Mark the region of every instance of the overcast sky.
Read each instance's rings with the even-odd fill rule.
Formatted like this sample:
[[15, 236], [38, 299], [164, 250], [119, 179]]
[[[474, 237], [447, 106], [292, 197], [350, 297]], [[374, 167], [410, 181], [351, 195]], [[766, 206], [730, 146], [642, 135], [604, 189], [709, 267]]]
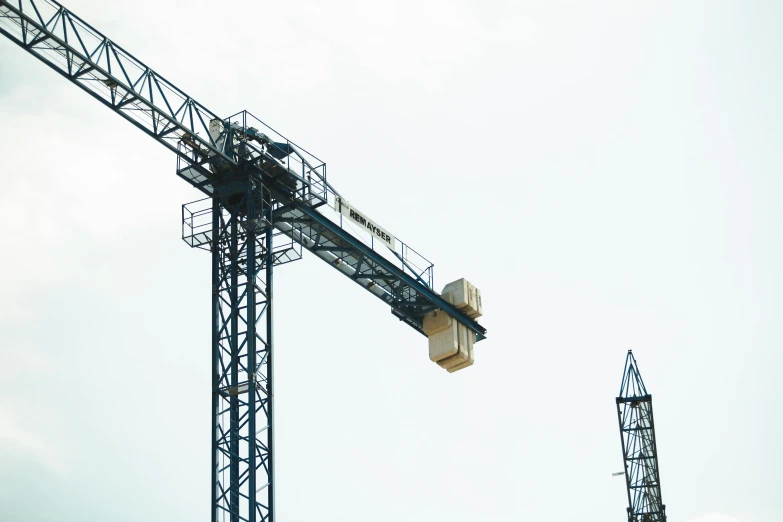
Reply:
[[[622, 460], [615, 407], [626, 351], [633, 349], [655, 408], [663, 499], [671, 522], [777, 522], [783, 519], [780, 384], [783, 299], [783, 176], [782, 2], [770, 1], [453, 1], [207, 2], [70, 0], [66, 6], [219, 115], [248, 109], [327, 162], [329, 179], [346, 198], [435, 263], [436, 288], [464, 276], [482, 290], [488, 339], [477, 345], [475, 366], [451, 375], [429, 361], [426, 339], [396, 320], [385, 306], [311, 254], [276, 271], [277, 521], [626, 521]], [[0, 520], [65, 521], [209, 520], [210, 333], [210, 258], [180, 241], [180, 205], [200, 195], [175, 175], [175, 156], [6, 39], [0, 37], [0, 295]]]

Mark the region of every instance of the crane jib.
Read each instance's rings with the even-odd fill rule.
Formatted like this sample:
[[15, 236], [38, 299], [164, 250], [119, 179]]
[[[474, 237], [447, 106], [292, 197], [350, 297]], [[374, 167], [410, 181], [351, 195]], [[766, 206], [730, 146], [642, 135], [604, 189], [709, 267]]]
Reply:
[[209, 137], [208, 126], [217, 116], [195, 100], [60, 4], [52, 0], [0, 0], [0, 33], [4, 35], [136, 126], [143, 130], [169, 149], [183, 157], [176, 144], [184, 138], [226, 162], [234, 164], [234, 160]]
[[[430, 338], [430, 359], [451, 373], [473, 364], [473, 332], [477, 341], [485, 338], [486, 330], [474, 320], [481, 316], [481, 293], [464, 279], [446, 285], [442, 295], [433, 289], [433, 264], [373, 220], [343, 200], [326, 179], [326, 164], [245, 111], [222, 119], [54, 0], [0, 0], [0, 33], [177, 155], [177, 175], [208, 196], [209, 206], [183, 215], [183, 228], [188, 222], [190, 246], [208, 250], [212, 257], [211, 370], [211, 521], [275, 522], [273, 267], [301, 256], [303, 246], [390, 306], [394, 316]], [[433, 334], [429, 320], [435, 315], [449, 327]], [[276, 250], [275, 239], [283, 234], [294, 241]], [[354, 235], [342, 226], [345, 220], [363, 233]], [[263, 133], [248, 123], [248, 117], [266, 128]], [[334, 200], [339, 217], [326, 210]], [[436, 362], [432, 346], [440, 350]], [[653, 425], [650, 405], [649, 428]]]
[[[477, 340], [482, 340], [486, 338], [486, 329], [453, 305], [432, 289], [398, 267], [390, 261], [376, 252], [372, 248], [356, 238], [320, 213], [303, 202], [292, 199], [288, 200], [311, 221], [316, 223], [325, 230], [348, 243], [370, 261], [377, 264], [386, 274], [404, 284], [408, 290], [415, 293], [415, 302], [419, 304], [419, 311], [412, 314], [409, 308], [404, 301], [394, 300], [390, 302], [396, 314], [402, 314], [409, 318], [412, 326], [422, 333], [420, 324], [422, 316], [427, 312], [436, 309], [445, 310], [450, 316], [454, 317], [477, 335]], [[282, 190], [278, 189], [279, 197], [289, 199], [282, 194]]]
[[[224, 121], [71, 12], [54, 0], [0, 0], [0, 32], [118, 114], [154, 138], [191, 166], [187, 169], [179, 169], [180, 174], [207, 194], [211, 193], [211, 176], [205, 165], [216, 160], [232, 166], [237, 163], [225, 142], [210, 135], [209, 128], [213, 121]], [[348, 205], [345, 210], [349, 219], [361, 226], [376, 240], [393, 249], [397, 242], [395, 236], [362, 213]], [[410, 281], [411, 288], [420, 287], [415, 293], [425, 299], [419, 310], [404, 310], [406, 317], [417, 316], [426, 308], [433, 306], [448, 310], [450, 306], [437, 293], [401, 271]], [[451, 306], [454, 317], [458, 317], [482, 339], [486, 330]], [[376, 255], [369, 250], [366, 257]], [[390, 264], [386, 259], [379, 264]], [[348, 234], [342, 229], [339, 234]]]

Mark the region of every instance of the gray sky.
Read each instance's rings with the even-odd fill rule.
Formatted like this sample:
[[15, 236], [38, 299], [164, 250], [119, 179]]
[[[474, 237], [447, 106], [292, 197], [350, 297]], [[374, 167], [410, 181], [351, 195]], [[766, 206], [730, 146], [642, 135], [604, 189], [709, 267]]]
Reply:
[[[396, 321], [387, 308], [313, 256], [276, 271], [276, 359], [279, 522], [326, 521], [625, 521], [621, 455], [614, 402], [627, 349], [633, 349], [655, 406], [663, 495], [672, 522], [775, 522], [783, 519], [779, 498], [783, 459], [778, 374], [782, 361], [783, 266], [781, 148], [783, 118], [780, 23], [783, 3], [757, 1], [567, 1], [227, 2], [140, 0], [122, 3], [70, 0], [68, 7], [219, 115], [248, 109], [327, 162], [330, 180], [344, 196], [435, 263], [436, 286], [465, 276], [482, 290], [489, 338], [476, 346], [476, 366], [450, 376], [428, 360], [426, 339]], [[209, 520], [209, 255], [180, 241], [180, 204], [200, 197], [175, 175], [173, 155], [7, 40], [0, 38], [0, 205], [3, 243], [0, 273], [0, 520], [61, 521]]]

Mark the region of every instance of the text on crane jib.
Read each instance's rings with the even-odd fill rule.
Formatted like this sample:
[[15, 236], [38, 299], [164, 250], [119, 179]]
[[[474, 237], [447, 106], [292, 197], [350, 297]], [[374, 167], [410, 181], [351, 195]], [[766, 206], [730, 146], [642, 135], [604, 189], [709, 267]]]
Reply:
[[383, 240], [390, 246], [392, 246], [392, 237], [383, 231], [371, 222], [361, 215], [350, 208], [349, 213], [350, 217], [360, 224], [366, 228], [372, 233]]

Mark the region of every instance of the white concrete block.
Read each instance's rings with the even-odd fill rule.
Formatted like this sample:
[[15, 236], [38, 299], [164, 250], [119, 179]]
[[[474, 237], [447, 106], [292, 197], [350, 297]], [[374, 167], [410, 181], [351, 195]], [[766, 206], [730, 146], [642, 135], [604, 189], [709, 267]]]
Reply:
[[451, 328], [454, 319], [445, 312], [441, 310], [436, 310], [426, 314], [423, 318], [423, 328], [424, 332], [428, 337], [447, 329]]
[[464, 278], [463, 278], [446, 285], [441, 293], [444, 298], [471, 318], [476, 318], [482, 315], [481, 295], [479, 290]]
[[428, 337], [429, 341], [429, 347], [430, 359], [436, 362], [454, 355], [458, 353], [459, 349], [458, 328], [458, 321], [452, 321], [450, 327]]
[[436, 361], [442, 367], [446, 369], [462, 364], [469, 359], [470, 346], [469, 342], [469, 338], [467, 334], [469, 331], [465, 326], [455, 321], [457, 325], [457, 331], [458, 349], [453, 355]]
[[446, 368], [449, 373], [453, 373], [457, 371], [473, 365], [474, 363], [474, 351], [473, 349], [475, 336], [474, 332], [468, 330], [469, 336], [469, 356], [467, 360], [457, 365]]

